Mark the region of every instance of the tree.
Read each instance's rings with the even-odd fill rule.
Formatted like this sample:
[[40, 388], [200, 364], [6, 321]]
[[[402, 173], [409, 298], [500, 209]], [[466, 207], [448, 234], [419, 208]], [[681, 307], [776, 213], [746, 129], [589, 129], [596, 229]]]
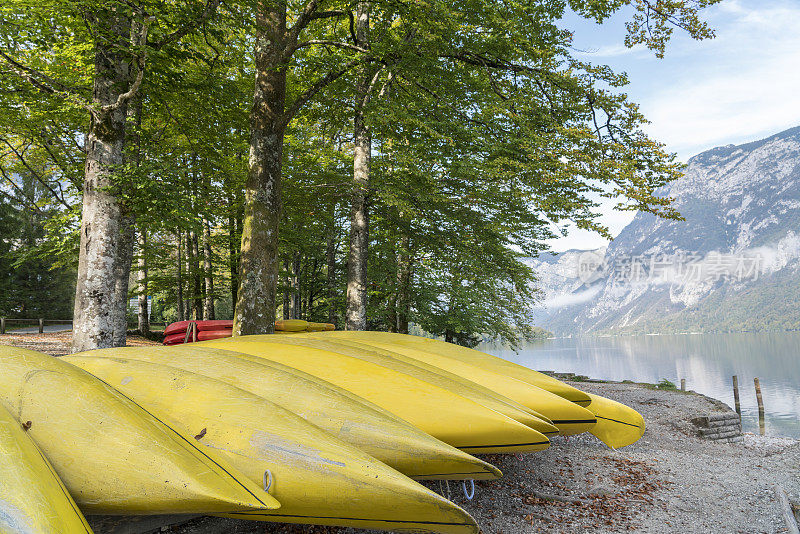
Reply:
[[[27, 94], [35, 93], [34, 102], [61, 102], [64, 107], [81, 109], [90, 116], [85, 131], [85, 171], [80, 189], [82, 196], [82, 215], [73, 329], [73, 351], [125, 344], [127, 287], [133, 248], [133, 222], [118, 198], [118, 175], [124, 162], [127, 105], [137, 94], [143, 79], [148, 50], [159, 50], [179, 40], [216, 9], [217, 2], [211, 0], [201, 11], [176, 9], [172, 5], [158, 4], [162, 11], [150, 13], [146, 4], [86, 0], [81, 2], [59, 2], [55, 5], [31, 5], [26, 2], [10, 2], [0, 10], [0, 21], [5, 31], [0, 37], [0, 52], [4, 73], [16, 76]], [[159, 22], [156, 39], [148, 39], [149, 29], [155, 22]]]

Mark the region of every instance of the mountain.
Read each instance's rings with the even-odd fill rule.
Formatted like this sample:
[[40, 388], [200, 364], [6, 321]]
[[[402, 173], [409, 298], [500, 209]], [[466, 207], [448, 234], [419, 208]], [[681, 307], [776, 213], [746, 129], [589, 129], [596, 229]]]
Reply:
[[800, 126], [759, 141], [710, 149], [690, 159], [684, 176], [658, 192], [674, 199], [674, 205], [685, 221], [666, 220], [640, 212], [607, 248], [591, 251], [570, 251], [556, 255], [546, 255], [530, 260], [546, 298], [533, 313], [537, 325], [560, 334], [623, 332], [634, 333], [800, 329]]

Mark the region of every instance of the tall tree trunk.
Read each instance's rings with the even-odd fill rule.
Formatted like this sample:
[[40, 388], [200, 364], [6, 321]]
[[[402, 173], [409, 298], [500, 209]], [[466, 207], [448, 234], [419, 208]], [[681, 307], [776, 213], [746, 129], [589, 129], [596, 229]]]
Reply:
[[146, 252], [147, 246], [147, 232], [144, 228], [140, 228], [139, 235], [139, 251], [137, 281], [138, 305], [138, 330], [143, 335], [149, 334], [149, 313], [147, 297], [148, 297], [148, 269]]
[[190, 231], [186, 230], [185, 235], [184, 242], [186, 283], [185, 300], [184, 310], [185, 312], [184, 320], [188, 320], [192, 319], [193, 298], [193, 287], [192, 266], [193, 262], [192, 255], [191, 236]]
[[257, 5], [254, 55], [256, 72], [253, 108], [251, 114], [251, 127], [249, 173], [245, 188], [245, 209], [241, 242], [240, 267], [240, 282], [234, 316], [233, 335], [273, 333], [274, 327], [278, 270], [278, 235], [281, 207], [281, 180], [284, 132], [285, 128], [286, 64], [284, 59], [286, 32], [286, 3], [259, 0]]
[[301, 253], [296, 253], [292, 263], [292, 270], [290, 279], [291, 287], [291, 298], [290, 315], [292, 319], [300, 319], [301, 315], [301, 304], [300, 281], [301, 257]]
[[397, 298], [396, 302], [397, 318], [396, 331], [399, 333], [408, 334], [409, 326], [410, 298], [411, 258], [409, 248], [409, 236], [404, 233], [401, 237], [397, 261]]
[[239, 267], [238, 263], [238, 245], [237, 219], [232, 205], [228, 220], [229, 232], [228, 240], [229, 264], [231, 287], [231, 305], [234, 306], [236, 302], [239, 281], [238, 278], [238, 271]]
[[128, 300], [130, 272], [134, 254], [135, 232], [135, 221], [132, 215], [123, 214], [121, 222], [119, 246], [116, 258], [114, 262], [114, 307], [112, 308], [113, 324], [112, 342], [114, 346], [126, 346]]
[[329, 230], [326, 245], [326, 252], [327, 276], [326, 281], [328, 314], [327, 317], [328, 322], [335, 324], [336, 320], [336, 312], [335, 303], [337, 294], [336, 287], [336, 235], [335, 230]]
[[120, 203], [113, 191], [113, 174], [122, 163], [125, 134], [126, 105], [119, 99], [129, 82], [130, 68], [126, 51], [130, 41], [130, 20], [120, 11], [100, 10], [93, 13], [102, 36], [95, 41], [95, 74], [93, 86], [93, 102], [98, 108], [91, 116], [86, 142], [86, 159], [84, 179], [79, 255], [73, 323], [72, 351], [80, 351], [114, 346], [120, 339], [114, 334], [119, 325], [119, 310], [125, 308], [127, 295], [122, 297], [116, 283], [121, 251], [121, 228], [123, 215]]
[[290, 294], [291, 280], [290, 266], [288, 261], [284, 261], [284, 289], [282, 293], [282, 317], [285, 321], [291, 318], [291, 313], [290, 302], [291, 298]]
[[[348, 260], [347, 303], [345, 329], [350, 330], [366, 330], [367, 276], [369, 218], [367, 199], [369, 183], [371, 148], [371, 133], [365, 121], [364, 108], [368, 102], [370, 86], [372, 77], [367, 67], [362, 69], [356, 92], [356, 100], [354, 120], [354, 166], [351, 205], [350, 238]], [[356, 26], [356, 36], [359, 46], [369, 49], [369, 2], [359, 2], [357, 7]]]
[[314, 302], [318, 265], [318, 260], [315, 256], [313, 260], [311, 274], [309, 277], [307, 303], [305, 309], [305, 316], [306, 320], [312, 320], [312, 315]]
[[[397, 243], [393, 243], [394, 247], [393, 254], [395, 262], [395, 268], [393, 285], [387, 303], [388, 313], [387, 324], [389, 332], [397, 333], [398, 311], [397, 307], [398, 299], [398, 293], [399, 289], [397, 284], [399, 277], [399, 252]], [[386, 265], [388, 262], [380, 264]]]
[[[138, 231], [139, 254], [137, 269], [138, 321], [138, 330], [143, 335], [147, 335], [149, 331], [149, 312], [147, 299], [148, 291], [147, 271], [148, 269], [146, 252], [147, 244], [147, 231], [142, 223]], [[143, 100], [141, 90], [139, 93], [130, 100], [128, 111], [128, 122], [127, 141], [130, 147], [130, 163], [138, 170], [141, 164], [141, 128], [143, 108]], [[142, 44], [138, 38], [141, 34], [141, 24], [137, 21], [133, 21], [131, 26], [132, 42], [138, 46]]]
[[203, 221], [203, 248], [204, 294], [204, 320], [215, 320], [214, 295], [214, 286], [212, 262], [212, 252], [211, 245], [210, 224], [208, 218], [204, 216]]
[[177, 263], [177, 274], [176, 283], [177, 289], [176, 294], [177, 306], [178, 320], [184, 320], [186, 316], [184, 304], [183, 285], [183, 278], [182, 274], [183, 268], [183, 257], [182, 244], [183, 240], [181, 231], [178, 231], [177, 236], [177, 249], [176, 253]]
[[455, 336], [455, 332], [449, 328], [445, 330], [445, 341], [449, 343], [454, 343]]
[[203, 276], [201, 272], [200, 265], [199, 240], [196, 231], [191, 231], [190, 235], [190, 239], [192, 266], [191, 270], [194, 288], [193, 292], [192, 315], [192, 320], [202, 320], [206, 318], [203, 315]]

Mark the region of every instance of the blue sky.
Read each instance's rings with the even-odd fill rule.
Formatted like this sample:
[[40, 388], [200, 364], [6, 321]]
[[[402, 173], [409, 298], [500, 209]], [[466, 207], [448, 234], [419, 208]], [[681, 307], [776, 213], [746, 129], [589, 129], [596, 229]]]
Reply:
[[[578, 57], [628, 73], [631, 82], [625, 91], [651, 122], [646, 129], [653, 138], [663, 143], [683, 161], [696, 154], [712, 147], [755, 140], [800, 124], [800, 0], [725, 0], [702, 15], [716, 31], [716, 39], [696, 42], [677, 29], [664, 59], [658, 60], [651, 51], [641, 48], [628, 49], [624, 45], [626, 12], [600, 26], [574, 17], [568, 24], [575, 32], [574, 46]], [[607, 243], [599, 235], [574, 229], [569, 236], [552, 241], [550, 245], [557, 251], [596, 248]], [[612, 208], [613, 202], [606, 202], [602, 208], [603, 220], [615, 236], [633, 217], [632, 213], [615, 212]]]

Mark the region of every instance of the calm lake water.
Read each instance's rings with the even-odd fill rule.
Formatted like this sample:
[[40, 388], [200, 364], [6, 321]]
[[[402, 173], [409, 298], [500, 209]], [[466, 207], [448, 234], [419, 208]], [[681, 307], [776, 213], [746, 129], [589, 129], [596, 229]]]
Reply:
[[517, 352], [494, 346], [482, 347], [485, 351], [534, 369], [576, 373], [595, 378], [619, 381], [628, 380], [655, 383], [665, 378], [679, 386], [681, 377], [686, 379], [687, 388], [720, 400], [733, 407], [732, 375], [738, 375], [744, 430], [758, 433], [758, 414], [753, 378], [759, 377], [766, 411], [766, 435], [800, 438], [800, 332], [780, 333], [744, 333], [552, 339], [527, 345]]

